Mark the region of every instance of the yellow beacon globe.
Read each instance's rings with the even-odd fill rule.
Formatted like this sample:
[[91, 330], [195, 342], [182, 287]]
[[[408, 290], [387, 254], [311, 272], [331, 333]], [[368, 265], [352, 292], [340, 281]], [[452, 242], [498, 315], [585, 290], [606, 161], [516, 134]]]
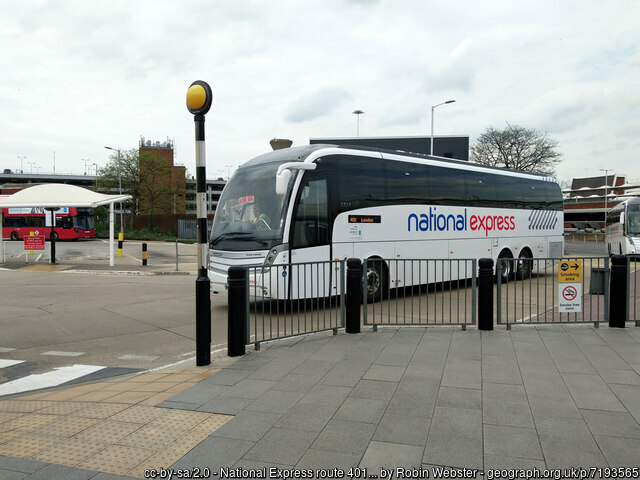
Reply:
[[207, 99], [205, 88], [201, 85], [196, 84], [190, 87], [187, 92], [187, 103], [188, 107], [192, 110], [198, 110], [202, 108], [205, 104]]

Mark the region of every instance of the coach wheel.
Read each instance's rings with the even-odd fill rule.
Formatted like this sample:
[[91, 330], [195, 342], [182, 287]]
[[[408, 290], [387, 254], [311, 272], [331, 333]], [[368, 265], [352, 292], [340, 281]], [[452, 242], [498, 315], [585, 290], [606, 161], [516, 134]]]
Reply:
[[50, 235], [50, 239], [56, 241], [58, 240], [58, 236], [57, 232], [52, 232]]
[[367, 271], [366, 275], [367, 283], [367, 302], [370, 303], [376, 302], [381, 300], [384, 292], [387, 292], [388, 288], [388, 273], [384, 261], [380, 259], [367, 259]]
[[[507, 283], [513, 276], [514, 271], [513, 264], [513, 257], [512, 253], [508, 250], [503, 250], [499, 255], [497, 260], [501, 263], [501, 275], [499, 279], [501, 283]], [[496, 277], [496, 281], [498, 280]]]
[[12, 231], [10, 236], [11, 240], [13, 240], [15, 241], [19, 240], [19, 236], [17, 231]]
[[517, 264], [516, 279], [522, 280], [530, 278], [532, 273], [532, 253], [527, 249], [525, 249], [520, 253]]

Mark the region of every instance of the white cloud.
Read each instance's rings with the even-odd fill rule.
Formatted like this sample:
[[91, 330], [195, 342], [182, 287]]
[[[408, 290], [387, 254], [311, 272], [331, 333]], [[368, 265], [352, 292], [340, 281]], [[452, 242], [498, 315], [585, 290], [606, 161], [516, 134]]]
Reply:
[[211, 83], [215, 101], [206, 121], [208, 176], [226, 175], [228, 169], [270, 149], [268, 141], [275, 136], [290, 138], [297, 144], [307, 144], [309, 137], [355, 135], [355, 108], [365, 110], [359, 121], [361, 135], [429, 135], [431, 106], [453, 97], [457, 103], [436, 110], [435, 134], [469, 134], [473, 139], [491, 125], [502, 128], [507, 122], [545, 131], [559, 140], [565, 159], [558, 170], [561, 177], [580, 175], [613, 162], [631, 176], [639, 179], [637, 128], [640, 94], [635, 84], [640, 76], [639, 4], [631, 0], [560, 2], [553, 0], [526, 2], [491, 1], [473, 7], [461, 0], [447, 2], [340, 0], [316, 2], [241, 0], [226, 2], [187, 0], [183, 2], [80, 0], [3, 0], [0, 11], [0, 168], [19, 168], [18, 156], [25, 156], [43, 171], [51, 171], [54, 150], [57, 172], [83, 172], [85, 159], [104, 165], [110, 153], [102, 147], [136, 148], [140, 135], [153, 140], [176, 139], [176, 160], [194, 171], [193, 121], [184, 104], [187, 87], [197, 78]]

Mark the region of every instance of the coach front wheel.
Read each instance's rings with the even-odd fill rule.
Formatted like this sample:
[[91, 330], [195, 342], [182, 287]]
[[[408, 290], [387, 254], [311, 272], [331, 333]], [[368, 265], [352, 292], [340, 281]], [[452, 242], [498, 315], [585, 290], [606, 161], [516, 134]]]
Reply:
[[12, 231], [10, 236], [11, 240], [13, 240], [15, 241], [19, 240], [19, 236], [17, 231]]

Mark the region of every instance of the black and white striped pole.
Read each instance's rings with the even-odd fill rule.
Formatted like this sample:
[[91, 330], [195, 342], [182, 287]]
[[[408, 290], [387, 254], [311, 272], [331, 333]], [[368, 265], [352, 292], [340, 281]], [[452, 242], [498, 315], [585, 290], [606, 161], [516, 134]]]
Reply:
[[187, 93], [186, 102], [189, 112], [194, 115], [196, 148], [196, 186], [197, 208], [197, 229], [198, 247], [197, 251], [198, 271], [198, 277], [196, 281], [196, 365], [201, 366], [210, 365], [211, 325], [211, 314], [210, 283], [207, 266], [208, 252], [207, 225], [206, 192], [206, 164], [205, 141], [205, 114], [209, 111], [212, 101], [212, 90], [206, 82], [200, 81], [195, 81], [190, 86]]

